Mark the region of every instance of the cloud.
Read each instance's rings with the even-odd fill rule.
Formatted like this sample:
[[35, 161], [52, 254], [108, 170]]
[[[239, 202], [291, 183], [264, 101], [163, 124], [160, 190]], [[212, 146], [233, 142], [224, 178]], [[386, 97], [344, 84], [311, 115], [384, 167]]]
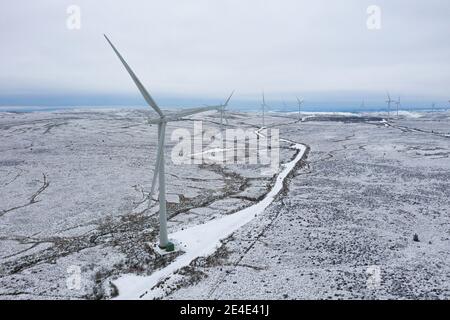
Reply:
[[[436, 0], [426, 1], [417, 0], [377, 1], [382, 11], [382, 29], [377, 31], [366, 29], [367, 8], [373, 1], [357, 0], [328, 1], [268, 0], [222, 0], [114, 1], [28, 1], [21, 0], [0, 3], [0, 40], [2, 44], [0, 64], [0, 104], [2, 96], [64, 95], [133, 96], [139, 93], [101, 35], [107, 33], [143, 82], [155, 96], [225, 96], [231, 89], [236, 89], [240, 98], [256, 97], [264, 87], [269, 96], [278, 97], [309, 93], [326, 100], [330, 92], [345, 92], [346, 97], [359, 100], [362, 92], [383, 94], [387, 89], [403, 95], [447, 99], [450, 90], [450, 19], [450, 3]], [[67, 30], [67, 7], [73, 4], [81, 8], [81, 30]]]

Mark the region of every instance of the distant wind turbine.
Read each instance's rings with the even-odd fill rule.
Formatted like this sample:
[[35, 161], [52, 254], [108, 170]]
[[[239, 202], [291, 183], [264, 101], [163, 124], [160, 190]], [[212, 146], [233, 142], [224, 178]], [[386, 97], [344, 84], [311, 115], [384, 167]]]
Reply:
[[263, 90], [262, 95], [262, 105], [261, 103], [262, 111], [262, 127], [265, 127], [265, 110], [267, 106], [265, 100], [265, 95]]
[[[436, 112], [435, 111], [435, 103], [433, 102], [431, 106], [432, 110], [432, 113]], [[432, 134], [434, 132], [433, 127], [434, 129], [433, 121], [430, 121], [431, 129]]]
[[158, 143], [157, 156], [152, 183], [151, 190], [148, 196], [149, 202], [149, 207], [151, 202], [153, 193], [155, 191], [156, 181], [159, 180], [159, 219], [160, 225], [159, 246], [167, 251], [174, 251], [174, 244], [168, 241], [167, 226], [166, 199], [165, 176], [164, 145], [165, 147], [165, 132], [167, 122], [181, 120], [183, 117], [210, 110], [220, 110], [222, 106], [214, 106], [186, 109], [179, 112], [165, 115], [153, 99], [124, 59], [106, 35], [104, 36], [124, 66], [147, 103], [151, 107], [156, 111], [160, 118], [158, 119], [149, 120], [149, 124], [158, 124]]
[[298, 109], [299, 121], [301, 121], [302, 120], [301, 115], [301, 107], [304, 102], [303, 98], [300, 99], [299, 97], [296, 97], [298, 105]]
[[[226, 106], [227, 107], [230, 100], [234, 93], [234, 90], [227, 99], [224, 104], [223, 104], [217, 107], [220, 107], [221, 125], [221, 130], [223, 130], [223, 126], [224, 114], [226, 110]], [[228, 126], [228, 120], [226, 117], [225, 119]]]
[[399, 107], [401, 104], [401, 100], [400, 96], [399, 96], [397, 101], [395, 101], [397, 109], [397, 119], [399, 116]]
[[388, 101], [387, 99], [386, 102], [388, 106], [388, 122], [390, 119], [390, 115], [391, 103], [394, 102], [391, 98], [389, 92], [387, 92]]

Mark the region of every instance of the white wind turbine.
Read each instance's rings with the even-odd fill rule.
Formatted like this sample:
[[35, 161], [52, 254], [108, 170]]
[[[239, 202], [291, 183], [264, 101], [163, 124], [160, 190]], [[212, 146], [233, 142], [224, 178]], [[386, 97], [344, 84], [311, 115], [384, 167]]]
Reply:
[[394, 102], [391, 98], [389, 92], [387, 92], [388, 101], [387, 99], [386, 102], [388, 106], [388, 122], [390, 119], [390, 115], [391, 103]]
[[301, 98], [296, 97], [298, 105], [298, 109], [299, 121], [303, 120], [302, 119], [301, 116], [301, 107], [304, 102], [303, 98], [299, 99]]
[[[436, 104], [433, 102], [431, 106], [432, 110], [432, 115], [435, 111], [435, 108]], [[430, 123], [431, 127], [431, 131], [433, 134], [434, 130], [433, 129], [434, 127], [432, 119], [431, 119]]]
[[265, 108], [269, 106], [266, 105], [265, 99], [265, 95], [263, 90], [262, 95], [262, 105], [261, 103], [262, 111], [262, 127], [265, 127]]
[[[224, 114], [226, 110], [226, 106], [227, 107], [230, 100], [234, 93], [234, 90], [230, 95], [225, 102], [225, 103], [220, 106], [221, 126], [221, 130], [223, 130], [223, 126]], [[225, 118], [227, 124], [228, 126], [228, 120], [229, 119]]]
[[397, 110], [397, 119], [399, 116], [399, 108], [401, 105], [401, 100], [400, 96], [399, 96], [397, 101], [395, 101]]
[[124, 59], [106, 35], [104, 36], [122, 63], [134, 82], [147, 103], [156, 111], [159, 116], [159, 119], [153, 119], [148, 121], [149, 124], [158, 124], [158, 143], [157, 156], [152, 183], [151, 190], [148, 196], [150, 206], [152, 200], [152, 196], [155, 190], [156, 182], [159, 179], [159, 219], [160, 223], [159, 246], [168, 251], [174, 250], [174, 245], [168, 240], [167, 227], [166, 200], [165, 175], [164, 147], [165, 145], [165, 133], [167, 122], [181, 120], [183, 117], [210, 110], [220, 110], [223, 106], [212, 106], [189, 109], [182, 110], [182, 111], [165, 115], [161, 110]]

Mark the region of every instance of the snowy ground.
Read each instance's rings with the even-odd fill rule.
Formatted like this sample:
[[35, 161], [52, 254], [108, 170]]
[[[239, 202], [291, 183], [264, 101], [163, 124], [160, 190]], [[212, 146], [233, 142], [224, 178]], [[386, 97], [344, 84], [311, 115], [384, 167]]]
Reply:
[[[156, 149], [156, 128], [144, 124], [149, 113], [142, 110], [102, 111], [89, 111], [15, 114], [0, 112], [0, 299], [122, 298], [121, 279], [133, 279], [125, 286], [134, 293], [141, 283], [132, 282], [153, 277], [158, 272], [163, 275], [145, 298], [272, 299], [317, 298], [450, 298], [450, 114], [438, 112], [431, 114], [402, 114], [387, 125], [380, 121], [383, 115], [310, 114], [304, 116], [303, 123], [294, 122], [295, 115], [269, 114], [266, 123], [280, 130], [281, 143], [280, 162], [289, 163], [300, 153], [291, 147], [294, 142], [308, 147], [283, 180], [281, 189], [258, 215], [228, 234], [202, 256], [193, 255], [186, 266], [165, 272], [174, 262], [182, 260], [189, 250], [163, 254], [155, 248], [158, 233], [157, 202], [147, 211], [145, 196], [150, 187]], [[175, 236], [197, 226], [225, 219], [263, 201], [276, 185], [276, 176], [261, 176], [261, 165], [175, 165], [168, 160], [166, 165], [169, 209], [169, 232]], [[256, 130], [260, 121], [257, 114], [232, 113], [229, 120], [230, 127]], [[169, 134], [176, 128], [194, 129], [192, 120], [169, 124], [166, 152], [168, 156], [173, 146]], [[218, 128], [218, 116], [208, 112], [203, 126]], [[73, 288], [70, 284], [78, 266], [80, 270], [81, 288]], [[420, 241], [412, 241], [415, 233]]]

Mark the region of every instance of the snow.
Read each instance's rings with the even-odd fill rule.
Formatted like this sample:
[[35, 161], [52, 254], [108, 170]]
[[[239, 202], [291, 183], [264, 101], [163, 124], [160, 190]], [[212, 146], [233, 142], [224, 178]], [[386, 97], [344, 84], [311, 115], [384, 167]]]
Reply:
[[[334, 112], [320, 111], [317, 112], [313, 111], [301, 111], [301, 115], [318, 116], [324, 115], [347, 116], [360, 116], [360, 113], [354, 112], [346, 112], [338, 111]], [[268, 114], [275, 116], [279, 114], [289, 115], [295, 118], [295, 116], [299, 114], [298, 111], [282, 112], [273, 111], [269, 111]]]
[[[345, 123], [318, 121], [280, 127], [280, 136], [307, 144], [311, 148], [305, 166], [290, 180], [287, 193], [273, 202], [264, 213], [235, 232], [232, 238], [224, 240], [220, 251], [227, 253], [221, 261], [212, 263], [206, 260], [196, 261], [194, 273], [186, 275], [184, 280], [163, 285], [165, 299], [438, 299], [448, 299], [450, 295], [450, 282], [448, 276], [450, 268], [450, 247], [448, 214], [450, 207], [450, 153], [448, 137], [417, 131], [403, 131], [399, 127], [419, 128], [433, 126], [443, 132], [449, 123], [442, 115], [433, 120], [427, 117], [392, 122], [387, 128], [381, 123]], [[367, 270], [371, 265], [381, 269], [381, 282], [375, 290], [367, 287], [368, 275]], [[415, 233], [419, 235], [420, 242], [412, 241]], [[170, 289], [184, 283], [182, 289]], [[189, 276], [196, 280], [189, 284]], [[201, 274], [201, 280], [193, 277]]]
[[420, 118], [424, 116], [424, 114], [423, 113], [415, 112], [400, 110], [399, 113], [400, 116], [403, 116], [411, 118]]
[[[186, 299], [287, 299], [361, 299], [450, 299], [450, 246], [448, 213], [450, 209], [449, 112], [423, 113], [421, 117], [406, 116], [392, 117], [387, 125], [378, 118], [352, 116], [350, 121], [343, 120], [343, 116], [315, 115], [313, 121], [298, 122], [275, 114], [266, 114], [267, 128], [279, 128], [281, 141], [280, 159], [285, 165], [279, 175], [261, 177], [261, 165], [174, 165], [167, 157], [168, 226], [170, 235], [178, 245], [178, 252], [164, 253], [156, 249], [158, 230], [157, 201], [148, 211], [145, 196], [151, 183], [156, 146], [156, 127], [144, 123], [151, 113], [144, 110], [119, 110], [115, 109], [22, 113], [0, 113], [0, 200], [0, 299], [108, 299], [115, 296], [112, 281], [129, 278], [118, 294], [120, 298], [146, 292], [143, 298]], [[261, 122], [260, 113], [229, 113], [230, 127], [254, 130]], [[367, 289], [367, 266], [380, 266], [382, 274], [381, 288], [374, 290]], [[73, 291], [67, 287], [67, 267], [80, 266], [82, 279], [81, 288]], [[302, 144], [310, 150], [301, 167], [289, 167], [302, 150], [289, 148], [293, 144]], [[204, 121], [209, 128], [220, 129], [220, 123], [216, 114], [193, 118]], [[192, 119], [170, 124], [167, 133], [178, 128], [193, 129]], [[30, 204], [30, 199], [43, 185], [43, 172], [51, 184]], [[274, 195], [283, 173], [291, 173], [278, 196]], [[140, 291], [133, 287], [153, 277]], [[168, 143], [166, 150], [168, 154], [173, 144]], [[412, 241], [417, 232], [420, 242]]]
[[[270, 205], [281, 190], [283, 186], [283, 182], [288, 175], [295, 166], [302, 158], [306, 150], [306, 146], [299, 144], [293, 144], [292, 148], [298, 150], [296, 157], [291, 161], [284, 165], [282, 170], [278, 175], [275, 183], [273, 187], [269, 192], [260, 202], [233, 214], [199, 225], [176, 232], [170, 235], [171, 240], [178, 245], [176, 247], [181, 247], [184, 253], [168, 266], [155, 272], [150, 276], [145, 277], [133, 275], [125, 275], [114, 281], [114, 285], [118, 288], [119, 292], [117, 299], [136, 299], [140, 298], [151, 299], [158, 296], [158, 289], [153, 289], [158, 282], [169, 276], [198, 257], [210, 255], [220, 246], [221, 241], [262, 213]], [[260, 134], [261, 129], [256, 132]]]

